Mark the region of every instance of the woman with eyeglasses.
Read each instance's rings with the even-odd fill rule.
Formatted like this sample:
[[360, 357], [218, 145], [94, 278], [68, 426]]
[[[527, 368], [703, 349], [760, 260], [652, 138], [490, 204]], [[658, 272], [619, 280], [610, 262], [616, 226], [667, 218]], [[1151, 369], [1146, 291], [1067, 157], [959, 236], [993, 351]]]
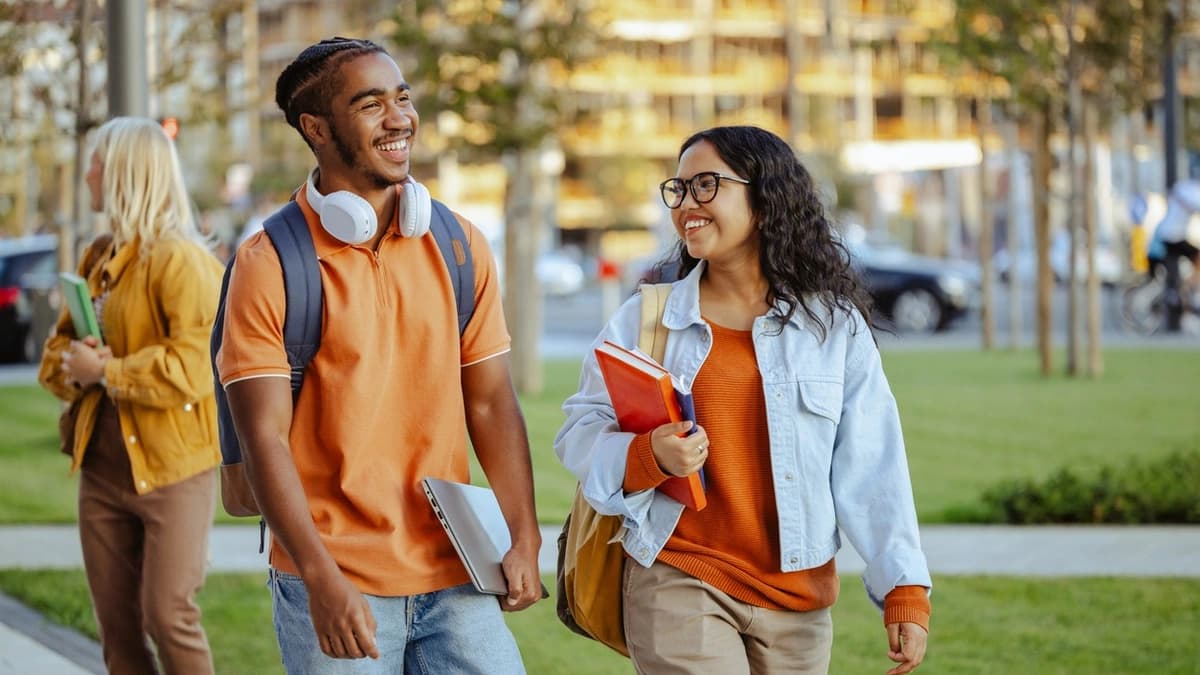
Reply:
[[[661, 321], [669, 331], [663, 364], [695, 399], [696, 432], [690, 422], [664, 425], [640, 436], [620, 431], [594, 355], [585, 357], [578, 391], [563, 404], [567, 419], [554, 444], [560, 460], [578, 475], [585, 497], [600, 512], [624, 517], [624, 630], [631, 658], [638, 673], [827, 673], [832, 649], [831, 607], [840, 593], [835, 559], [842, 531], [867, 564], [862, 576], [868, 596], [882, 611], [892, 675], [911, 672], [923, 661], [928, 635], [930, 577], [920, 541], [899, 416], [872, 333], [870, 302], [829, 222], [810, 174], [783, 139], [758, 127], [734, 126], [702, 130], [682, 143], [676, 176], [659, 185], [679, 240], [668, 265], [679, 269]], [[641, 298], [635, 294], [615, 313], [598, 338], [632, 348], [638, 340]], [[655, 488], [671, 476], [687, 476], [703, 467], [707, 507], [689, 510]]]

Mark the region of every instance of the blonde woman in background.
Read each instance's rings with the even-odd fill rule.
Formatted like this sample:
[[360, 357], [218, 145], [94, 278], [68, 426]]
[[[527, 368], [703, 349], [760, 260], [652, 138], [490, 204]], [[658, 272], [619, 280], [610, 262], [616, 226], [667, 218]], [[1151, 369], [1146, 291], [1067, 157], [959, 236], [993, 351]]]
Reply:
[[65, 310], [45, 348], [38, 379], [53, 395], [74, 405], [74, 430], [64, 429], [64, 450], [72, 454], [72, 471], [82, 469], [78, 503], [80, 535], [85, 566], [108, 671], [125, 675], [158, 672], [196, 674], [213, 673], [211, 655], [195, 597], [204, 580], [208, 535], [214, 513], [219, 454], [208, 340], [216, 310], [223, 268], [196, 229], [173, 143], [153, 120], [124, 117], [111, 120], [98, 129], [87, 177], [92, 209], [105, 215], [110, 233], [100, 235], [88, 248], [78, 272], [88, 281], [102, 336], [79, 339]]

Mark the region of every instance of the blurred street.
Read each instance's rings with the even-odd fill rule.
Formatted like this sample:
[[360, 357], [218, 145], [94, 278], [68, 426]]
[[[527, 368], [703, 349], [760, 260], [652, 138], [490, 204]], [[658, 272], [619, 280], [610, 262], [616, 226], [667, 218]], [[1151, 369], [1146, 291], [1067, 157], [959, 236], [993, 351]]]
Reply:
[[[580, 356], [603, 326], [605, 319], [601, 289], [590, 284], [575, 295], [546, 298], [542, 351], [544, 357]], [[1143, 336], [1122, 325], [1120, 309], [1120, 288], [1101, 288], [1102, 342], [1103, 346], [1156, 346], [1200, 349], [1200, 337], [1194, 325], [1181, 334]], [[899, 333], [891, 334], [880, 332], [879, 341], [883, 348], [942, 349], [977, 348], [980, 343], [981, 319], [977, 299], [968, 314], [944, 331], [930, 334]], [[1035, 348], [1035, 290], [1032, 284], [1024, 286], [1018, 299], [1021, 310], [1021, 348]], [[1009, 337], [1009, 310], [1007, 285], [996, 285], [995, 290], [995, 344], [997, 348], [1007, 348]], [[1056, 346], [1065, 346], [1067, 338], [1067, 288], [1060, 285], [1055, 288], [1053, 307], [1055, 318], [1053, 333]]]
[[[589, 284], [577, 293], [561, 296], [548, 296], [545, 300], [541, 352], [543, 358], [581, 358], [608, 318], [602, 291], [596, 284]], [[1120, 313], [1120, 289], [1104, 287], [1101, 291], [1102, 344], [1107, 347], [1127, 347], [1136, 346], [1193, 349], [1200, 349], [1200, 332], [1195, 325], [1185, 324], [1183, 333], [1143, 336], [1122, 325]], [[879, 343], [885, 349], [970, 349], [979, 347], [981, 323], [977, 301], [968, 314], [943, 331], [930, 334], [896, 333], [879, 332]], [[1018, 299], [1021, 306], [1021, 348], [1035, 348], [1034, 287], [1026, 285]], [[1009, 344], [1009, 316], [1007, 287], [999, 284], [995, 290], [996, 348], [1007, 348]], [[1055, 290], [1053, 305], [1056, 318], [1053, 332], [1056, 346], [1065, 346], [1067, 338], [1067, 290], [1059, 285]], [[25, 364], [0, 364], [0, 385], [36, 382], [36, 366]]]

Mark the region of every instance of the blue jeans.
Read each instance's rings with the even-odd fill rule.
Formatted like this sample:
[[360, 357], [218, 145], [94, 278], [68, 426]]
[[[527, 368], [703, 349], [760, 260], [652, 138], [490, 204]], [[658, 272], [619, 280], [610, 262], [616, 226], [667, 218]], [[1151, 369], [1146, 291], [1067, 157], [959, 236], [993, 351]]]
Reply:
[[286, 672], [290, 675], [399, 675], [416, 675], [450, 673], [523, 675], [525, 671], [517, 645], [503, 618], [497, 597], [479, 593], [469, 584], [413, 596], [383, 597], [364, 594], [378, 625], [376, 638], [380, 659], [336, 659], [326, 656], [321, 650], [312, 624], [306, 588], [301, 578], [271, 569], [268, 583], [271, 589], [275, 628]]

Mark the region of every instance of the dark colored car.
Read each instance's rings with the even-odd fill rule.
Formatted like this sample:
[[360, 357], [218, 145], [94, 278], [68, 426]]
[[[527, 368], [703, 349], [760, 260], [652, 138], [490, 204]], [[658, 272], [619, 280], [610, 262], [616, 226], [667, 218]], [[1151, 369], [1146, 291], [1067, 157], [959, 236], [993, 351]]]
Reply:
[[0, 362], [32, 362], [39, 359], [42, 344], [54, 320], [51, 295], [55, 290], [58, 270], [57, 253], [57, 238], [53, 235], [36, 235], [9, 239], [0, 239]]
[[927, 333], [945, 329], [955, 320], [968, 312], [979, 275], [976, 267], [917, 255], [895, 245], [876, 245], [861, 241], [844, 241], [851, 254], [852, 263], [860, 274], [886, 324], [902, 333]]
[[[861, 276], [884, 326], [902, 333], [928, 333], [945, 329], [955, 320], [968, 312], [979, 277], [977, 268], [967, 264], [959, 264], [916, 255], [894, 244], [873, 244], [862, 238], [845, 238], [844, 242], [851, 255], [852, 264]], [[678, 268], [672, 262], [659, 268], [654, 263], [643, 271], [642, 277], [644, 281], [675, 280]]]

